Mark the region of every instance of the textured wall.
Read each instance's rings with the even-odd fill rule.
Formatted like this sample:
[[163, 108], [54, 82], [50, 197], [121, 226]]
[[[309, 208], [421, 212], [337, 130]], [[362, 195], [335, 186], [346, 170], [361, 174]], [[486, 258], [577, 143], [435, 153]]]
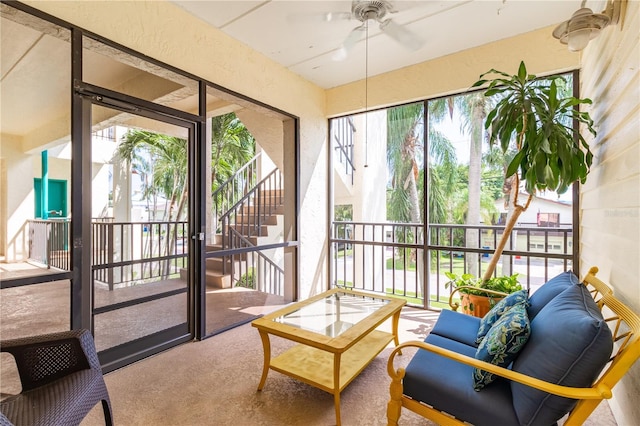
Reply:
[[[568, 52], [566, 48], [551, 36], [552, 28], [546, 28], [515, 37], [491, 43], [472, 49], [455, 53], [450, 55], [369, 78], [367, 100], [369, 108], [403, 103], [456, 93], [467, 90], [478, 78], [480, 74], [493, 68], [512, 73], [516, 73], [521, 60], [525, 61], [529, 72], [540, 75], [579, 68], [579, 56]], [[327, 115], [334, 116], [361, 110], [365, 107], [365, 84], [364, 80], [327, 90]]]
[[[590, 144], [595, 156], [593, 167], [581, 192], [581, 269], [584, 274], [591, 265], [597, 265], [600, 269], [599, 276], [612, 284], [616, 295], [636, 311], [640, 313], [640, 247], [640, 71], [640, 47], [639, 43], [640, 25], [639, 1], [629, 1], [623, 26], [610, 26], [583, 51], [582, 61], [581, 90], [582, 96], [591, 98], [594, 102], [589, 111], [597, 125], [598, 135]], [[640, 362], [636, 362], [631, 372], [614, 388], [614, 397], [610, 405], [620, 425], [640, 425]]]

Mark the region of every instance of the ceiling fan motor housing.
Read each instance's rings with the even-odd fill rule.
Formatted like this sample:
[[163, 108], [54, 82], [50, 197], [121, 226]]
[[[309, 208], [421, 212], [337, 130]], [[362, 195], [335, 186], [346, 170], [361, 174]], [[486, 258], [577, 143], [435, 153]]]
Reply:
[[388, 13], [393, 13], [394, 11], [392, 4], [386, 0], [354, 0], [351, 8], [353, 17], [362, 22], [372, 19], [381, 22], [384, 17]]

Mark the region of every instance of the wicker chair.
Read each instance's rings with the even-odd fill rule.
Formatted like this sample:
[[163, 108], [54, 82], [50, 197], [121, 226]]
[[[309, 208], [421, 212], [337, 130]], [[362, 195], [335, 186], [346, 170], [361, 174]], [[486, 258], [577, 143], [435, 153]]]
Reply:
[[77, 425], [98, 402], [102, 402], [106, 425], [113, 425], [110, 400], [91, 333], [87, 330], [74, 330], [30, 337], [0, 341], [0, 351], [11, 353], [15, 359], [22, 386], [22, 392], [0, 402], [0, 425]]

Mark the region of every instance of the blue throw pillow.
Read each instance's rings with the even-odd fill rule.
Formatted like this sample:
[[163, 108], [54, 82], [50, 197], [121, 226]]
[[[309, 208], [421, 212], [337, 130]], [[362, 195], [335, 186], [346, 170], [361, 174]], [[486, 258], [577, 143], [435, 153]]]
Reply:
[[520, 304], [525, 304], [525, 308], [529, 306], [528, 297], [528, 290], [524, 289], [510, 294], [501, 300], [481, 319], [475, 343], [480, 344], [485, 336], [497, 320], [506, 312], [514, 306]]
[[[525, 304], [519, 304], [514, 306], [510, 309], [497, 320], [486, 335], [477, 349], [475, 357], [480, 360], [503, 367], [508, 366], [516, 357], [527, 341], [530, 335], [530, 325]], [[496, 376], [481, 369], [475, 368], [473, 372], [473, 384], [474, 390], [479, 391], [487, 385], [495, 380]]]

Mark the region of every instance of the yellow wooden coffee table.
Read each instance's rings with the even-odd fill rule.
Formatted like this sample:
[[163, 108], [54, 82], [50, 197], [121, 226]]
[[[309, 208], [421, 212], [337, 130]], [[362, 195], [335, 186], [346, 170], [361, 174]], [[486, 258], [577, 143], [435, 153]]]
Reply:
[[[340, 392], [392, 341], [398, 346], [398, 325], [401, 309], [406, 304], [404, 300], [379, 296], [363, 292], [340, 289], [334, 289], [293, 304], [253, 321], [251, 325], [258, 329], [264, 347], [264, 367], [258, 390], [263, 390], [269, 368], [333, 394], [336, 414], [336, 423], [340, 426]], [[269, 335], [274, 335], [299, 343], [277, 357], [271, 358], [270, 339]], [[392, 316], [392, 333], [375, 329]]]

